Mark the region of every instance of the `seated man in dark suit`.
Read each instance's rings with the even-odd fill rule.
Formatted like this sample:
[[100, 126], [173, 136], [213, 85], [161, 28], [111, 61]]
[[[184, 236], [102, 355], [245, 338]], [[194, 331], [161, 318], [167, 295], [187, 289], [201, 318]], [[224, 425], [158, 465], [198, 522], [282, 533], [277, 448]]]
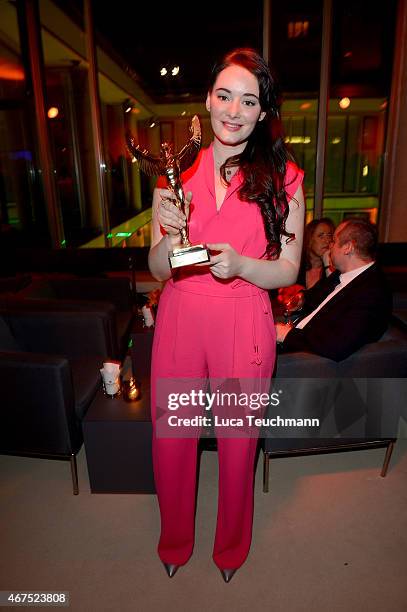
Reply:
[[392, 299], [384, 275], [375, 262], [377, 239], [376, 228], [371, 223], [361, 219], [349, 219], [340, 224], [336, 230], [330, 248], [330, 257], [336, 271], [326, 278], [321, 279], [318, 283], [305, 292], [305, 301], [300, 320], [293, 325], [276, 324], [277, 338], [281, 351], [286, 352], [304, 351], [314, 353], [338, 361], [345, 359], [365, 344], [377, 341], [385, 332], [391, 315]]

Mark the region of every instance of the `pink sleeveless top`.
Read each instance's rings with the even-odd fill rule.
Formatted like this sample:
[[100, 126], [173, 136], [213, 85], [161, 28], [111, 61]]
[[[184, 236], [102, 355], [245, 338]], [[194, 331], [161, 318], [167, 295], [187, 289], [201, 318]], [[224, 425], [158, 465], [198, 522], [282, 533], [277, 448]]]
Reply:
[[[182, 175], [184, 192], [191, 191], [193, 195], [190, 207], [189, 236], [191, 243], [228, 243], [240, 254], [255, 258], [266, 258], [267, 241], [262, 216], [258, 205], [240, 200], [237, 193], [241, 183], [241, 175], [238, 171], [232, 178], [226, 192], [221, 208], [217, 211], [215, 194], [213, 144], [209, 148], [202, 150], [193, 166]], [[206, 266], [178, 270], [170, 281], [176, 288], [188, 291], [234, 296], [251, 294], [250, 288], [259, 291], [257, 287], [240, 278], [218, 279], [211, 274]], [[287, 162], [285, 186], [288, 202], [293, 197], [302, 182], [304, 173], [293, 162]], [[160, 179], [159, 186], [164, 187]]]

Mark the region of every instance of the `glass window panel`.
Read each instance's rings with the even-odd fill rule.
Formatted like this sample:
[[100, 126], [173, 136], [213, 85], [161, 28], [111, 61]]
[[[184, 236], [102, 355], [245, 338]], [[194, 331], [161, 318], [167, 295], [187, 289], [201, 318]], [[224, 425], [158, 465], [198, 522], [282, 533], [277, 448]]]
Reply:
[[315, 170], [316, 151], [317, 133], [317, 119], [315, 115], [309, 115], [305, 117], [305, 127], [304, 134], [305, 138], [304, 143], [304, 152], [303, 167], [305, 174], [304, 184], [306, 193], [311, 193], [313, 190]]
[[59, 210], [63, 223], [65, 238], [65, 245], [69, 247], [79, 246], [98, 237], [102, 238], [102, 213], [99, 202], [93, 147], [93, 134], [90, 118], [91, 114], [88, 84], [88, 70], [85, 50], [84, 37], [81, 31], [83, 27], [83, 9], [82, 2], [77, 2], [77, 9], [72, 20], [56, 6], [52, 12], [47, 10], [46, 4], [40, 3], [41, 32], [45, 67], [46, 97], [47, 109]]
[[0, 5], [0, 96], [1, 101], [23, 99], [26, 88], [26, 75], [23, 61], [21, 55], [20, 40], [18, 24], [17, 12], [12, 3], [6, 2], [1, 2]]
[[298, 0], [292, 0], [288, 2], [272, 2], [271, 19], [271, 63], [278, 77], [284, 93], [289, 92], [298, 96], [299, 92], [314, 92], [319, 90], [322, 17], [322, 0], [309, 0], [305, 2]]
[[380, 120], [380, 116], [365, 116], [363, 119], [361, 145], [361, 159], [359, 188], [361, 192], [378, 195], [379, 185], [380, 161], [383, 144], [381, 137]]
[[[392, 0], [386, 3], [366, 5], [362, 0], [339, 0], [334, 2], [333, 49], [331, 79], [331, 92], [325, 185], [324, 212], [334, 211], [339, 221], [353, 214], [368, 216], [373, 222], [377, 217], [379, 202], [387, 102], [390, 92], [396, 7], [396, 2]], [[345, 122], [345, 146], [334, 150], [332, 140], [339, 128], [338, 117], [339, 112]], [[338, 182], [342, 170], [342, 186]]]
[[357, 184], [359, 163], [359, 146], [358, 148], [360, 125], [360, 117], [349, 115], [347, 122], [347, 140], [346, 144], [345, 167], [344, 190], [345, 193], [353, 193], [357, 191]]
[[282, 116], [287, 138], [299, 164], [305, 171], [304, 183], [307, 211], [307, 222], [312, 218], [315, 172], [315, 161], [317, 137], [317, 97], [319, 89], [322, 27], [322, 0], [311, 0], [305, 3], [297, 0], [284, 3], [272, 1], [271, 18], [271, 66], [276, 74], [282, 90]]
[[20, 38], [16, 6], [8, 2], [0, 2], [0, 211], [1, 241], [4, 248], [19, 246], [50, 246], [50, 238], [46, 210], [38, 167], [37, 146], [32, 88], [28, 88], [26, 81], [27, 73], [25, 67], [27, 60], [23, 58], [20, 46]]
[[329, 116], [328, 121], [326, 153], [325, 182], [325, 192], [328, 193], [342, 192], [344, 168], [344, 154], [346, 143], [346, 117], [337, 117]]
[[290, 127], [289, 142], [294, 153], [296, 159], [301, 168], [303, 167], [304, 159], [304, 117], [300, 116], [291, 117]]

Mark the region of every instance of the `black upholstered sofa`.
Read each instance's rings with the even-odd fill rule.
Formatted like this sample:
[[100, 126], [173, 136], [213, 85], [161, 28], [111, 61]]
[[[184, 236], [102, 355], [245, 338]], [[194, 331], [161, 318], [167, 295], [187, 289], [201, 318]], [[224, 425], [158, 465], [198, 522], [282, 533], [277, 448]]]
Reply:
[[126, 353], [133, 316], [132, 293], [130, 280], [125, 277], [100, 278], [96, 277], [86, 278], [66, 278], [57, 276], [51, 277], [34, 277], [31, 282], [17, 293], [0, 295], [0, 309], [7, 312], [17, 311], [76, 312], [106, 311], [108, 313], [109, 323], [106, 333], [110, 343], [108, 352], [111, 358], [122, 359]]
[[[291, 429], [279, 431], [263, 431], [262, 446], [264, 457], [263, 490], [268, 492], [269, 458], [300, 454], [380, 447], [387, 447], [381, 475], [385, 476], [397, 434], [399, 417], [406, 417], [405, 399], [407, 388], [407, 334], [393, 323], [379, 341], [365, 346], [343, 361], [337, 362], [312, 354], [299, 352], [278, 355], [273, 387], [291, 388], [296, 405], [295, 410], [298, 417], [318, 413], [329, 424], [325, 426], [326, 438], [323, 427], [316, 436], [312, 429], [304, 430], [295, 437], [290, 437]], [[325, 385], [326, 398], [321, 403], [320, 378], [329, 384]], [[358, 389], [360, 382], [366, 391], [362, 402]], [[334, 395], [329, 398], [330, 389]]]
[[111, 357], [111, 343], [110, 332], [112, 321], [110, 308], [84, 310], [48, 311], [0, 310], [0, 386], [2, 390], [1, 407], [0, 453], [70, 460], [74, 494], [78, 494], [78, 481], [76, 465], [76, 456], [83, 443], [81, 422], [100, 385], [99, 369], [106, 358]]

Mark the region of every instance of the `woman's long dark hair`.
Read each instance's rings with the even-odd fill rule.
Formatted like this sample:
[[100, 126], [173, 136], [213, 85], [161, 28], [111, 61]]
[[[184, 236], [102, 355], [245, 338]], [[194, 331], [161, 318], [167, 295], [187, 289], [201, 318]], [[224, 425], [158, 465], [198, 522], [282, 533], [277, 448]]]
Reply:
[[229, 52], [212, 70], [209, 86], [210, 93], [220, 72], [231, 65], [238, 65], [246, 69], [257, 78], [259, 85], [259, 98], [261, 109], [266, 115], [262, 121], [258, 121], [242, 153], [229, 157], [220, 168], [222, 179], [227, 183], [226, 168], [238, 166], [243, 175], [243, 183], [238, 192], [240, 199], [259, 204], [262, 215], [268, 244], [266, 254], [271, 259], [277, 259], [280, 253], [282, 236], [286, 236], [287, 241], [294, 239], [296, 235], [286, 231], [285, 225], [289, 210], [285, 186], [286, 165], [288, 160], [295, 161], [293, 156], [286, 146], [279, 112], [280, 106], [279, 91], [276, 81], [264, 59], [254, 49], [240, 48]]

